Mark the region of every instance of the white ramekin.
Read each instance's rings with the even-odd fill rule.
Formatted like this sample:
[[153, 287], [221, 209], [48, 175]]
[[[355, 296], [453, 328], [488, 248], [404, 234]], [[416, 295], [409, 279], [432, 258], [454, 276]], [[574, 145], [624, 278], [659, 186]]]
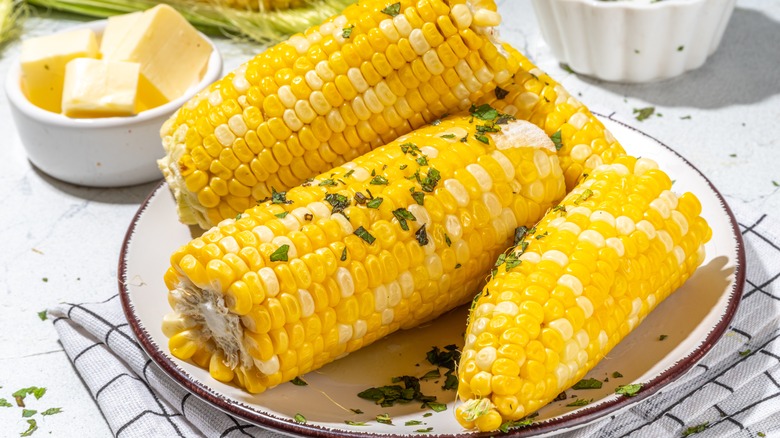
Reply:
[[[5, 81], [5, 89], [17, 130], [31, 162], [44, 173], [63, 181], [79, 185], [97, 187], [115, 187], [139, 184], [163, 178], [155, 161], [165, 155], [160, 137], [160, 127], [175, 111], [199, 91], [222, 76], [222, 58], [217, 48], [211, 40], [204, 36], [213, 49], [201, 81], [179, 98], [160, 106], [129, 117], [85, 118], [71, 118], [41, 109], [30, 102], [21, 89], [21, 70], [19, 60], [13, 61]], [[86, 27], [101, 35], [107, 20], [99, 20], [74, 27], [68, 30]]]
[[647, 0], [532, 0], [542, 34], [555, 56], [576, 72], [608, 81], [639, 83], [671, 78], [700, 67], [719, 45], [737, 0], [665, 0], [654, 2]]

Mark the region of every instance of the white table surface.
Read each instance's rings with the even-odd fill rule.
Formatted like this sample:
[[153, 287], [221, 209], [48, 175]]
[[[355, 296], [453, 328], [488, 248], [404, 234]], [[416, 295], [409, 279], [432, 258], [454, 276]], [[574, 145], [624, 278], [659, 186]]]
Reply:
[[[0, 397], [13, 401], [10, 393], [27, 386], [47, 387], [46, 395], [38, 401], [29, 395], [26, 400], [31, 409], [63, 408], [63, 413], [38, 419], [39, 429], [33, 436], [103, 437], [112, 436], [90, 393], [85, 388], [62, 349], [51, 321], [41, 321], [37, 313], [61, 302], [102, 301], [117, 292], [117, 262], [124, 234], [134, 213], [156, 183], [117, 189], [95, 189], [75, 186], [52, 179], [30, 165], [14, 126], [5, 95], [0, 95], [0, 131], [3, 135], [0, 164], [0, 325]], [[517, 47], [594, 110], [632, 124], [676, 150], [701, 170], [732, 204], [745, 203], [758, 210], [780, 215], [780, 65], [780, 1], [739, 0], [718, 51], [700, 69], [671, 80], [641, 86], [606, 83], [566, 72], [551, 55], [539, 32], [529, 0], [505, 0], [499, 4], [505, 20], [501, 28], [502, 37]], [[23, 37], [47, 34], [81, 21], [72, 16], [54, 13], [30, 17], [24, 26]], [[256, 45], [216, 39], [225, 59], [225, 72], [232, 69], [261, 49]], [[0, 436], [16, 436], [28, 427], [18, 408], [0, 408]], [[17, 41], [0, 48], [0, 77], [4, 78], [11, 60], [20, 53]], [[663, 115], [638, 122], [632, 114], [633, 109], [653, 106]]]

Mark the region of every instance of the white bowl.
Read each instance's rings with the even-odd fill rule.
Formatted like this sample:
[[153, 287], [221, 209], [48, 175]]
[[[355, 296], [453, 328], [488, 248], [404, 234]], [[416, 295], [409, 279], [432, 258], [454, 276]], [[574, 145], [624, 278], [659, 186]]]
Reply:
[[[79, 185], [98, 187], [115, 187], [139, 184], [162, 178], [156, 160], [165, 155], [159, 134], [162, 124], [180, 107], [200, 90], [204, 88], [222, 76], [222, 58], [215, 44], [204, 36], [213, 49], [204, 74], [200, 82], [192, 87], [182, 96], [161, 106], [140, 113], [134, 116], [85, 119], [68, 117], [41, 109], [30, 102], [21, 90], [21, 67], [18, 59], [13, 62], [6, 79], [5, 88], [19, 136], [26, 149], [29, 160], [44, 173], [60, 180]], [[98, 20], [69, 29], [90, 28], [100, 35], [105, 27], [107, 20]]]
[[576, 72], [609, 81], [639, 83], [671, 78], [700, 67], [718, 46], [737, 0], [666, 0], [652, 3], [648, 0], [627, 0], [613, 1], [591, 0], [532, 0], [542, 34], [555, 56]]

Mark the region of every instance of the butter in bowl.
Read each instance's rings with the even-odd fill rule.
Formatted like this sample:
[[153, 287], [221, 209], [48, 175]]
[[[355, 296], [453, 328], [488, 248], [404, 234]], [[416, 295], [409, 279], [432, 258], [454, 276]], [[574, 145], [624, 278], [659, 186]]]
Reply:
[[642, 83], [672, 78], [702, 66], [708, 57], [714, 53], [719, 45], [737, 0], [532, 0], [542, 35], [556, 58], [578, 73], [608, 81], [631, 83]]
[[162, 3], [146, 11], [117, 16], [75, 27], [58, 33], [23, 40], [20, 58], [11, 65], [5, 85], [18, 133], [31, 162], [43, 172], [55, 178], [78, 185], [108, 187], [138, 184], [161, 178], [155, 161], [164, 154], [159, 134], [162, 124], [182, 105], [199, 91], [222, 75], [222, 59], [214, 43], [193, 28], [178, 12]]

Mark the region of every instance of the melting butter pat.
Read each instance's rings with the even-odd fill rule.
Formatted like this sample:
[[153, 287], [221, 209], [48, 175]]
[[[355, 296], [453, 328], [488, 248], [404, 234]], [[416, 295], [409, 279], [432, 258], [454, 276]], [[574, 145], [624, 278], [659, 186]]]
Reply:
[[79, 118], [92, 117], [128, 116], [136, 113], [137, 105], [136, 99], [138, 86], [140, 66], [138, 63], [82, 58], [78, 58], [69, 62], [66, 67], [62, 100], [62, 110], [66, 116]]
[[211, 46], [181, 14], [167, 4], [160, 4], [143, 12], [141, 16], [132, 22], [123, 38], [112, 48], [107, 46], [103, 48], [104, 58], [119, 61], [136, 62], [140, 64], [139, 93], [139, 100], [144, 107], [153, 108], [184, 95], [185, 91], [198, 82], [204, 71], [211, 53]]
[[66, 64], [73, 59], [81, 57], [94, 58], [98, 57], [98, 45], [95, 33], [89, 29], [79, 29], [67, 32], [24, 40], [22, 44], [20, 60], [22, 75], [22, 88], [31, 103], [46, 110], [58, 113], [61, 112], [61, 105]]

